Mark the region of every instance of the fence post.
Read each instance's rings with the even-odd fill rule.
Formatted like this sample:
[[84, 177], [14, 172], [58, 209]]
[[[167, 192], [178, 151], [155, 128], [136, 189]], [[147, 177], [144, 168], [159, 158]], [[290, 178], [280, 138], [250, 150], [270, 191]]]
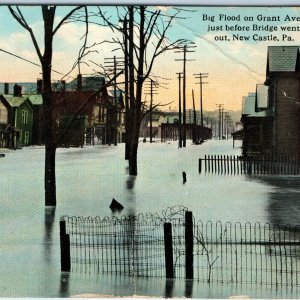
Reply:
[[202, 171], [202, 160], [200, 157], [199, 162], [199, 173], [203, 172]]
[[64, 220], [61, 220], [60, 223], [60, 239], [61, 259], [61, 271], [66, 272], [70, 272], [71, 268], [70, 251], [70, 241], [69, 234], [66, 234], [66, 224]]
[[172, 224], [170, 223], [164, 223], [164, 236], [165, 256], [165, 264], [166, 278], [174, 278], [173, 258], [172, 236]]
[[186, 279], [193, 279], [193, 219], [192, 212], [186, 210], [185, 215], [185, 254], [186, 274]]

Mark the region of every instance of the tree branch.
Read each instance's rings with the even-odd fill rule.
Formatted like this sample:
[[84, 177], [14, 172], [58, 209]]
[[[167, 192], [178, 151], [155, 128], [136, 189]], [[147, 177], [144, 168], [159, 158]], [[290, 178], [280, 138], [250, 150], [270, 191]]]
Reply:
[[18, 11], [19, 15], [13, 10], [12, 6], [9, 5], [8, 7], [10, 11], [10, 12], [14, 18], [22, 27], [28, 31], [30, 35], [36, 51], [40, 62], [42, 62], [42, 55], [39, 47], [35, 36], [33, 32], [31, 27], [28, 24], [21, 11], [17, 5], [16, 8]]
[[66, 21], [78, 10], [84, 7], [87, 8], [84, 6], [78, 6], [76, 7], [69, 12], [68, 14], [63, 17], [63, 18], [58, 24], [53, 31], [53, 36], [55, 35], [58, 30], [65, 22]]

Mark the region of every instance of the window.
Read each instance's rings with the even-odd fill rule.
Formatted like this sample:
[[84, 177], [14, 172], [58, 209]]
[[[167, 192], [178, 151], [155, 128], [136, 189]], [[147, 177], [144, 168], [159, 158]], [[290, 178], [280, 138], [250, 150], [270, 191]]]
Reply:
[[101, 106], [100, 111], [99, 119], [101, 123], [105, 122], [106, 109], [103, 107], [102, 108]]
[[27, 125], [28, 121], [28, 111], [22, 110], [22, 124]]
[[0, 124], [7, 124], [8, 122], [8, 113], [6, 108], [1, 102], [0, 105]]
[[93, 118], [95, 123], [99, 123], [99, 106], [93, 106]]

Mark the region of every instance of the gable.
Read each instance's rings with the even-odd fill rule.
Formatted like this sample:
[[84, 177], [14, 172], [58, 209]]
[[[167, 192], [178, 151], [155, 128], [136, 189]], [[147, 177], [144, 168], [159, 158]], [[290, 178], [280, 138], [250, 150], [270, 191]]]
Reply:
[[19, 107], [26, 99], [26, 98], [22, 96], [20, 97], [16, 97], [12, 95], [2, 95], [2, 96], [11, 108], [12, 107]]
[[32, 106], [29, 104], [27, 98], [23, 103], [19, 105], [18, 109], [23, 110], [27, 110], [31, 112], [33, 111]]

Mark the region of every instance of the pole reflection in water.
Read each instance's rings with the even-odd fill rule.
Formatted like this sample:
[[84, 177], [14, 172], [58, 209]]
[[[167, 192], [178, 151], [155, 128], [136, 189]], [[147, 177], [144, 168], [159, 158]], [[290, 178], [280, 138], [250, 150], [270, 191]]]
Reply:
[[185, 297], [188, 298], [192, 298], [193, 290], [193, 280], [187, 279], [185, 281]]
[[136, 176], [133, 176], [129, 175], [126, 182], [126, 186], [128, 190], [132, 190], [133, 189], [135, 184]]
[[69, 297], [69, 287], [70, 273], [66, 272], [62, 272], [60, 278], [60, 283], [59, 296], [62, 297]]
[[173, 297], [174, 283], [174, 279], [166, 279], [165, 286], [165, 298], [171, 298]]
[[53, 227], [55, 219], [55, 207], [49, 207], [45, 208], [44, 227], [44, 244], [43, 242], [44, 248], [44, 257], [46, 262], [49, 263], [51, 262], [52, 250], [52, 241]]

